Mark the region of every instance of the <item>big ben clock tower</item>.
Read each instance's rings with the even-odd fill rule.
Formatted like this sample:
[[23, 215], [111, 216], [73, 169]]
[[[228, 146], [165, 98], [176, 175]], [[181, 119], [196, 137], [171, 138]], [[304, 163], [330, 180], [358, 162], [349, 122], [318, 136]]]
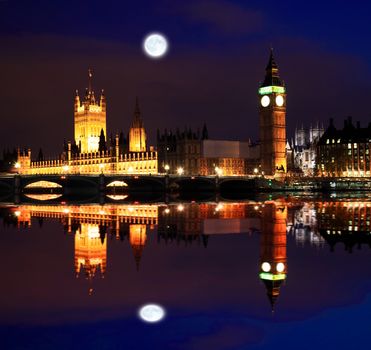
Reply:
[[286, 90], [284, 84], [279, 77], [278, 68], [273, 56], [273, 50], [271, 50], [269, 61], [266, 70], [265, 78], [258, 91], [259, 101], [260, 137], [260, 155], [262, 170], [267, 175], [278, 177], [284, 176], [287, 171], [286, 156]]

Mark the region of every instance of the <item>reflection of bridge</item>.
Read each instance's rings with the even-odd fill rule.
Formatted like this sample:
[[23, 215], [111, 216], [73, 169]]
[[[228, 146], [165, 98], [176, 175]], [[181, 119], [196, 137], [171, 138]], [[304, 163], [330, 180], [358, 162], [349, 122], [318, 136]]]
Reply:
[[[97, 175], [20, 175], [0, 176], [0, 192], [8, 192], [20, 193], [26, 190], [30, 191], [32, 190], [58, 188], [63, 194], [80, 193], [96, 194], [108, 190], [110, 186], [117, 182], [125, 183], [126, 190], [130, 191], [153, 192], [163, 192], [168, 190], [187, 191], [206, 191], [208, 192], [246, 190], [246, 191], [272, 189], [282, 189], [282, 184], [266, 178], [247, 176], [230, 176], [226, 177], [212, 176], [197, 176], [159, 175], [107, 175], [103, 174]], [[120, 186], [113, 186], [114, 190]]]

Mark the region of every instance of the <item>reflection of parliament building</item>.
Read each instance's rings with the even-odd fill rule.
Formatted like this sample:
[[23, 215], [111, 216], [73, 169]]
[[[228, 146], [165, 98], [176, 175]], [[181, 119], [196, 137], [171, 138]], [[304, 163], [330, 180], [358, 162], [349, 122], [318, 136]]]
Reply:
[[46, 218], [58, 219], [63, 223], [66, 234], [74, 234], [75, 252], [75, 270], [76, 276], [85, 275], [87, 279], [92, 279], [99, 273], [104, 276], [107, 264], [107, 237], [109, 233], [119, 239], [123, 240], [127, 238], [132, 248], [135, 262], [138, 269], [140, 261], [146, 241], [147, 226], [157, 225], [158, 219], [158, 211], [157, 206], [151, 205], [137, 205], [103, 206], [97, 205], [75, 206], [51, 205], [22, 205], [15, 213], [19, 223], [27, 227], [31, 226], [31, 218], [37, 218], [41, 219]]
[[104, 276], [106, 270], [107, 256], [107, 239], [100, 231], [99, 225], [81, 223], [75, 234], [75, 272], [78, 277], [83, 269], [88, 279], [92, 279], [98, 271]]
[[164, 240], [165, 242], [180, 241], [184, 241], [189, 244], [195, 241], [201, 242], [206, 246], [209, 235], [227, 234], [250, 233], [255, 232], [260, 226], [259, 214], [257, 206], [240, 203], [191, 203], [187, 205], [179, 204], [166, 207], [159, 209], [159, 214], [158, 230], [159, 240]]
[[315, 247], [322, 248], [324, 245], [325, 241], [318, 231], [317, 215], [315, 203], [308, 202], [310, 203], [304, 203], [298, 208], [293, 212], [292, 219], [287, 223], [287, 227], [288, 233], [291, 233], [295, 238], [297, 245], [303, 247], [307, 243]]
[[334, 251], [336, 244], [342, 242], [344, 245], [345, 250], [351, 253], [354, 247], [360, 248], [364, 244], [371, 247], [371, 238], [370, 234], [371, 230], [371, 202], [367, 201], [348, 201], [344, 202], [318, 202], [318, 230], [329, 245], [331, 250]]
[[106, 121], [106, 99], [102, 89], [100, 98], [96, 97], [91, 84], [92, 75], [89, 70], [89, 85], [82, 100], [76, 90], [74, 106], [74, 142], [65, 144], [64, 151], [58, 159], [31, 161], [31, 149], [23, 152], [18, 151], [18, 157], [16, 165], [18, 173], [27, 175], [38, 174], [99, 174], [103, 173], [134, 174], [157, 174], [157, 154], [152, 147], [147, 147], [146, 135], [139, 107], [138, 100], [136, 100], [134, 115], [127, 140], [123, 133], [107, 140]]
[[286, 235], [287, 207], [283, 202], [268, 201], [270, 202], [236, 203], [200, 203], [161, 205], [130, 204], [120, 205], [73, 205], [69, 206], [61, 205], [24, 205], [12, 209], [13, 215], [4, 216], [9, 219], [15, 217], [18, 225], [30, 227], [32, 218], [36, 218], [40, 221], [48, 218], [60, 220], [67, 234], [74, 234], [74, 265], [76, 277], [82, 276], [91, 281], [96, 276], [104, 277], [107, 267], [107, 246], [108, 234], [119, 240], [125, 240], [131, 245], [137, 271], [139, 269], [140, 261], [147, 242], [147, 228], [157, 226], [157, 242], [169, 245], [173, 243], [187, 245], [194, 244], [207, 247], [209, 240], [211, 236], [247, 233], [251, 234], [260, 232], [260, 278], [264, 283], [272, 308], [279, 295], [281, 283], [287, 278]]

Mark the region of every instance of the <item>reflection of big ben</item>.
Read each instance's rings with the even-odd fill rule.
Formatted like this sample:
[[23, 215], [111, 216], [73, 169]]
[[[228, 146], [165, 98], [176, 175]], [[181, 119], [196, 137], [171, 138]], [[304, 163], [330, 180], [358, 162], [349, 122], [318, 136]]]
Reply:
[[279, 295], [281, 283], [286, 279], [287, 269], [286, 242], [286, 230], [287, 208], [283, 203], [266, 203], [262, 209], [261, 238], [260, 273], [260, 279], [264, 282], [273, 312], [275, 302]]
[[85, 270], [86, 277], [91, 280], [96, 274], [99, 270], [102, 276], [105, 274], [107, 257], [107, 242], [106, 237], [101, 235], [99, 231], [99, 224], [93, 224], [81, 223], [80, 228], [76, 231], [75, 238], [75, 271], [77, 276], [80, 274], [81, 270]]

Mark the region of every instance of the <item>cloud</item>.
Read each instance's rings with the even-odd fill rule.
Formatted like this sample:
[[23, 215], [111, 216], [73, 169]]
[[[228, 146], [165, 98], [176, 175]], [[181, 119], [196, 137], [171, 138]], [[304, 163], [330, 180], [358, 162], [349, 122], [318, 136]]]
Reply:
[[210, 1], [201, 1], [193, 2], [183, 9], [186, 16], [194, 22], [202, 23], [206, 23], [219, 32], [226, 34], [247, 34], [256, 32], [262, 29], [264, 21], [263, 15], [261, 12], [245, 8], [236, 4], [224, 1]]

